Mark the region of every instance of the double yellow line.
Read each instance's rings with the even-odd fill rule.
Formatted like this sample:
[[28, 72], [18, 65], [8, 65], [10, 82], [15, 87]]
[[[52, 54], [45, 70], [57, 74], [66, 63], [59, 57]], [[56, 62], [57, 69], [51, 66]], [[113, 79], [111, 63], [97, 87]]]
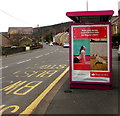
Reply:
[[69, 69], [69, 67], [67, 67], [62, 74], [53, 81], [41, 94], [28, 106], [24, 111], [19, 114], [19, 116], [24, 115], [22, 114], [29, 115], [30, 115], [38, 105], [49, 92], [59, 81], [68, 71]]

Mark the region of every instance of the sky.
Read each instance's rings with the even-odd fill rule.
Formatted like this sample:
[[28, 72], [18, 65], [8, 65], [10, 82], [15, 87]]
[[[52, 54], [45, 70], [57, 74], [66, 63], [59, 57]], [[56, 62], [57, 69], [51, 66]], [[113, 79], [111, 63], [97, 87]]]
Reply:
[[[87, 10], [86, 6], [86, 2], [87, 0], [1, 0], [0, 3], [0, 32], [7, 32], [9, 27], [35, 27], [39, 26], [39, 27], [51, 25], [65, 22], [72, 21], [66, 16], [66, 12], [81, 11], [85, 11]], [[92, 11], [107, 10], [114, 10], [114, 16], [118, 15], [118, 3], [120, 0], [88, 0], [88, 7], [88, 11]]]

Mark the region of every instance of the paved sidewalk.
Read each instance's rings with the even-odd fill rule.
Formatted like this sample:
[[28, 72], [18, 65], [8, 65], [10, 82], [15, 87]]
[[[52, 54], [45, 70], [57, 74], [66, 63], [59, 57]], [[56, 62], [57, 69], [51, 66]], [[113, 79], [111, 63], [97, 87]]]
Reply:
[[[116, 87], [111, 90], [97, 90], [79, 89], [68, 89], [69, 82], [67, 80], [59, 91], [54, 98], [50, 104], [45, 114], [117, 114], [118, 112], [118, 98], [117, 89]], [[66, 94], [65, 90], [70, 90]]]
[[[69, 89], [69, 74], [67, 73], [63, 78], [56, 86], [47, 96], [43, 101], [37, 108], [34, 113], [35, 114], [82, 114], [109, 114], [109, 116], [111, 116], [111, 114], [118, 114], [118, 95], [117, 77], [116, 78], [114, 82], [113, 89], [111, 90], [97, 90], [79, 89]], [[115, 75], [117, 76], [117, 72]], [[63, 85], [60, 84], [62, 83]], [[119, 115], [114, 115], [117, 116]]]
[[112, 69], [113, 89], [111, 90], [101, 90], [83, 89], [70, 89], [69, 86], [69, 72], [67, 73], [48, 94], [35, 110], [33, 113], [34, 114], [46, 114], [44, 115], [51, 114], [78, 114], [81, 116], [84, 114], [89, 114], [89, 116], [95, 116], [92, 114], [98, 114], [98, 116], [118, 116], [119, 109], [118, 104], [119, 106], [118, 100], [119, 96], [118, 91], [119, 80], [118, 78], [120, 75], [119, 70], [119, 66], [120, 62], [118, 61], [117, 57], [113, 57], [113, 71]]

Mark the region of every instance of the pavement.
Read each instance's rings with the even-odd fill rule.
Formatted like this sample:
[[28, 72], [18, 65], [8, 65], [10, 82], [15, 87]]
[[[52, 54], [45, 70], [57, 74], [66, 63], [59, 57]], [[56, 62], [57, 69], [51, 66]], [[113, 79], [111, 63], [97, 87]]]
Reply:
[[113, 81], [113, 86], [112, 84], [113, 89], [111, 90], [103, 90], [85, 89], [70, 89], [69, 86], [69, 72], [67, 72], [59, 82], [48, 94], [44, 99], [34, 111], [33, 114], [42, 114], [46, 115], [51, 114], [79, 114], [80, 116], [84, 116], [88, 115], [91, 116], [95, 115], [104, 116], [118, 116], [119, 111], [118, 102], [118, 80], [119, 75], [118, 70], [118, 64], [120, 63], [117, 58], [118, 57], [113, 56], [113, 77], [112, 75]]

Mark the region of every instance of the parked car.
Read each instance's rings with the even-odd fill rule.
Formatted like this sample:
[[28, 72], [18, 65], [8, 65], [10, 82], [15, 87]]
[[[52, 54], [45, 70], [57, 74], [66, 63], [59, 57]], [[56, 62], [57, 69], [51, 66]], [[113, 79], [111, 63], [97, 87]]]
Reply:
[[11, 48], [18, 48], [20, 46], [11, 46]]
[[64, 43], [63, 46], [65, 48], [69, 48], [69, 43]]
[[44, 43], [40, 42], [38, 43], [42, 45]]
[[45, 43], [48, 44], [48, 42]]
[[120, 45], [119, 43], [118, 50], [118, 58], [120, 61]]
[[53, 45], [52, 41], [49, 45], [49, 46], [53, 46]]

